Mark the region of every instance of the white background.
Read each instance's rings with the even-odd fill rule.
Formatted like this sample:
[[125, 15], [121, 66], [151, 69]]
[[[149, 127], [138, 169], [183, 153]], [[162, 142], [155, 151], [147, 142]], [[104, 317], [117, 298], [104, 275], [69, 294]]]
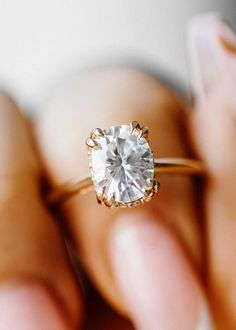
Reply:
[[132, 57], [143, 61], [147, 61], [151, 66], [165, 68], [185, 81], [187, 77], [184, 50], [184, 32], [188, 19], [198, 13], [208, 10], [221, 12], [233, 25], [236, 20], [236, 0], [123, 0], [11, 0], [0, 0], [0, 86], [15, 95], [18, 101], [27, 107], [37, 107], [45, 96], [50, 86], [67, 73], [88, 65], [103, 62], [109, 59]]

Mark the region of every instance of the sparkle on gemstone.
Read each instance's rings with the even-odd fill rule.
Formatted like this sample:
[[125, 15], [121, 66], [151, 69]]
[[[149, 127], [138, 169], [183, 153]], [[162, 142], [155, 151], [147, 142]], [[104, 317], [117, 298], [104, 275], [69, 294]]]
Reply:
[[117, 203], [125, 204], [137, 201], [143, 198], [145, 194], [145, 190], [150, 186], [148, 179], [154, 179], [154, 163], [153, 156], [148, 143], [146, 139], [131, 132], [130, 126], [126, 125], [122, 125], [120, 126], [112, 126], [111, 128], [104, 130], [105, 136], [96, 139], [100, 146], [100, 149], [91, 149], [90, 157], [91, 163], [91, 173], [96, 189], [98, 193], [102, 191], [108, 199], [112, 199]]

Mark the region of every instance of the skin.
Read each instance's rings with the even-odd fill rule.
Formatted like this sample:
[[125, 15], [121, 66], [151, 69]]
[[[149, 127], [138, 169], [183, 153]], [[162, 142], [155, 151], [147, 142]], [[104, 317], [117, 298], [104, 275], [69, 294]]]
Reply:
[[[9, 286], [14, 289], [23, 286], [43, 288], [57, 308], [53, 312], [65, 326], [61, 329], [110, 329], [110, 323], [119, 329], [133, 329], [127, 318], [140, 330], [145, 323], [137, 313], [135, 302], [129, 299], [114, 261], [118, 258], [114, 244], [121, 229], [130, 225], [130, 218], [138, 228], [147, 223], [153, 234], [146, 229], [145, 239], [156, 240], [152, 236], [158, 235], [160, 254], [170, 260], [178, 277], [184, 276], [187, 282], [182, 291], [183, 297], [187, 297], [190, 286], [196, 292], [191, 309], [193, 320], [185, 320], [195, 328], [197, 318], [195, 302], [207, 295], [218, 329], [236, 329], [235, 312], [236, 308], [235, 259], [236, 244], [235, 239], [236, 224], [235, 193], [235, 149], [236, 145], [235, 116], [236, 103], [230, 88], [231, 82], [227, 82], [229, 89], [204, 94], [204, 99], [197, 103], [193, 112], [185, 112], [185, 106], [164, 85], [143, 73], [121, 68], [112, 68], [89, 71], [71, 78], [62, 84], [49, 98], [34, 124], [34, 144], [30, 138], [28, 126], [16, 105], [4, 94], [0, 94], [0, 198], [0, 232], [2, 236], [0, 242], [0, 276], [1, 282], [0, 295]], [[93, 127], [108, 127], [115, 123], [128, 123], [135, 119], [149, 127], [151, 146], [156, 156], [198, 157], [204, 161], [207, 171], [203, 188], [189, 177], [160, 176], [161, 190], [151, 202], [130, 210], [111, 210], [96, 204], [94, 193], [71, 198], [60, 207], [60, 219], [50, 213], [39, 193], [39, 173], [44, 172], [53, 187], [74, 177], [78, 178], [87, 173], [87, 157], [83, 142]], [[100, 294], [88, 290], [86, 324], [82, 326], [83, 304], [82, 295], [62, 239], [63, 231], [80, 260], [88, 276]], [[158, 278], [165, 282], [169, 270], [162, 269]], [[167, 324], [170, 315], [164, 310], [163, 324]], [[163, 290], [163, 304], [165, 305], [165, 290]], [[154, 287], [155, 277], [150, 278]], [[4, 250], [10, 246], [7, 254]]]
[[[83, 173], [87, 173], [87, 151], [83, 144], [79, 143], [92, 127], [110, 127], [114, 122], [129, 123], [133, 117], [146, 124], [151, 132], [158, 131], [158, 139], [152, 139], [152, 133], [149, 138], [153, 140], [152, 147], [154, 154], [162, 155], [187, 156], [187, 150], [182, 147], [183, 137], [176, 122], [183, 122], [183, 115], [180, 103], [168, 90], [152, 79], [143, 74], [121, 69], [112, 69], [98, 72], [91, 72], [73, 79], [68, 83], [60, 88], [48, 102], [45, 109], [46, 117], [42, 116], [38, 123], [38, 132], [42, 138], [40, 146], [44, 153], [44, 160], [49, 171], [50, 179], [56, 184], [67, 181], [72, 177], [82, 177]], [[118, 309], [125, 312], [124, 304], [121, 300], [112, 276], [106, 250], [107, 235], [114, 218], [120, 213], [133, 212], [128, 210], [111, 210], [94, 203], [94, 193], [80, 197], [76, 196], [67, 202], [64, 206], [67, 228], [76, 248], [85, 264], [88, 271], [96, 283]], [[193, 201], [193, 195], [190, 178], [169, 178], [162, 178], [163, 192], [160, 199], [139, 207], [139, 211], [146, 210], [153, 212], [167, 212], [165, 205], [171, 201], [173, 210], [178, 216], [177, 221], [173, 220], [173, 225], [187, 246], [196, 263], [200, 263], [199, 240]], [[76, 132], [76, 136], [70, 136], [69, 147], [62, 149], [60, 142], [54, 133], [54, 129], [59, 131], [64, 140], [72, 132]], [[65, 108], [68, 102], [68, 90], [84, 90], [84, 94], [75, 92], [70, 97], [70, 108], [71, 114], [68, 118]], [[57, 117], [57, 124], [52, 128], [48, 118]], [[76, 127], [79, 119], [84, 123], [79, 133]], [[60, 162], [61, 158], [68, 159], [68, 162]], [[82, 107], [86, 107], [86, 113], [81, 112]], [[53, 159], [51, 155], [52, 144], [54, 151]], [[91, 227], [90, 219], [96, 219]], [[175, 188], [167, 189], [174, 184]], [[90, 85], [89, 91], [85, 88]], [[109, 112], [113, 115], [107, 117]], [[115, 75], [116, 80], [112, 81]], [[127, 112], [127, 108], [132, 110]]]

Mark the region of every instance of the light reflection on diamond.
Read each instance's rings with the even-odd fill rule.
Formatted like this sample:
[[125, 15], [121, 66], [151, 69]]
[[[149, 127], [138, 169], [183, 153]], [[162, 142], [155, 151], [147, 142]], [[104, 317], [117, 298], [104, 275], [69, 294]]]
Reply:
[[91, 174], [97, 191], [101, 191], [103, 188], [105, 195], [109, 198], [114, 197], [115, 202], [122, 203], [128, 203], [136, 201], [144, 197], [145, 190], [148, 186], [147, 179], [154, 179], [154, 163], [152, 153], [148, 143], [145, 138], [136, 136], [138, 134], [131, 134], [130, 126], [126, 125], [114, 126], [105, 130], [105, 136], [97, 138], [97, 142], [102, 146], [100, 150], [91, 149]]

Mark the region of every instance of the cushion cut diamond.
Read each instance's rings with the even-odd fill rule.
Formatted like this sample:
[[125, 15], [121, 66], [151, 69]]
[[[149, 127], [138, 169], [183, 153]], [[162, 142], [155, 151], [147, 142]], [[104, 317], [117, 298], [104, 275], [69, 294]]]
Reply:
[[120, 126], [112, 126], [111, 128], [104, 130], [104, 136], [100, 136], [96, 138], [97, 147], [91, 149], [90, 155], [91, 167], [91, 173], [98, 195], [102, 192], [108, 200], [111, 200], [116, 203], [125, 204], [134, 202], [142, 199], [145, 195], [146, 189], [150, 188], [150, 183], [148, 179], [154, 179], [154, 163], [153, 156], [148, 143], [146, 139], [135, 132], [131, 132], [130, 126], [126, 125], [122, 125]]

